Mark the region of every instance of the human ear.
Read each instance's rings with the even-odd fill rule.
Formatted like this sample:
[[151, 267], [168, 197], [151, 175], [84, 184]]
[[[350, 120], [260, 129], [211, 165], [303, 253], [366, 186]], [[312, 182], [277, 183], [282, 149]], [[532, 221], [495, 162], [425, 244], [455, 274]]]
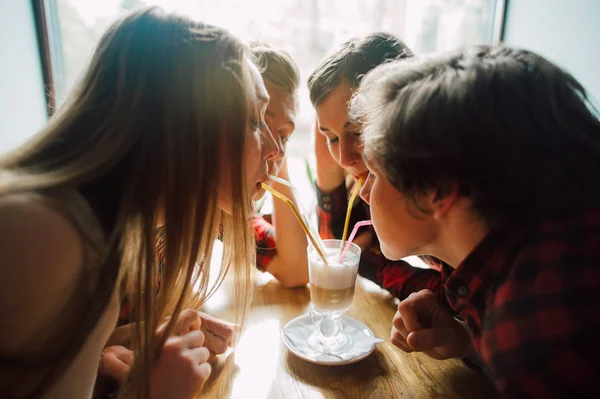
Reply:
[[447, 183], [436, 189], [430, 195], [430, 204], [432, 211], [432, 216], [437, 220], [443, 218], [449, 211], [459, 198], [459, 186], [455, 183]]

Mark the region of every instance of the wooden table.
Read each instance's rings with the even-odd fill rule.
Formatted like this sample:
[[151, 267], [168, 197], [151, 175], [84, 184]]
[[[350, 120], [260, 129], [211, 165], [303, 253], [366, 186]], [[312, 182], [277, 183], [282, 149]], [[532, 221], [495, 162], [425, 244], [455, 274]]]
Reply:
[[[437, 361], [419, 353], [407, 354], [395, 348], [389, 341], [391, 322], [397, 306], [397, 300], [373, 283], [360, 277], [357, 282], [353, 304], [347, 315], [356, 318], [370, 327], [376, 336], [384, 340], [369, 357], [355, 364], [336, 367], [316, 365], [302, 360], [289, 353], [281, 339], [281, 331], [287, 322], [307, 312], [310, 301], [309, 288], [286, 289], [267, 273], [256, 272], [252, 307], [248, 311], [245, 326], [236, 350], [213, 367], [213, 374], [201, 397], [220, 398], [249, 398], [253, 399], [272, 398], [282, 399], [311, 398], [390, 398], [493, 398], [497, 396], [494, 386], [482, 375], [472, 370], [459, 360]], [[233, 321], [235, 317], [231, 302], [232, 294], [232, 284], [227, 278], [220, 289], [209, 301], [204, 308], [207, 313]]]

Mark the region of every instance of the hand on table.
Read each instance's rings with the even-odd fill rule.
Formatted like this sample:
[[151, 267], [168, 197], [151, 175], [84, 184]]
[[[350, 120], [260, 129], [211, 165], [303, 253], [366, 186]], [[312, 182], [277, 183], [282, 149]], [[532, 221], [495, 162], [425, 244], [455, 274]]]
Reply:
[[[211, 373], [211, 367], [208, 362], [216, 359], [216, 355], [224, 353], [233, 344], [236, 334], [239, 330], [239, 326], [213, 317], [193, 309], [185, 309], [181, 313], [174, 327], [172, 336], [167, 339], [152, 373], [151, 397], [156, 398], [168, 397], [175, 398], [188, 398], [195, 397]], [[100, 366], [100, 373], [121, 383], [126, 381], [134, 361], [134, 352], [123, 346], [114, 345], [104, 349]], [[167, 323], [163, 323], [157, 331], [158, 336], [164, 333]]]
[[215, 318], [202, 312], [198, 312], [201, 319], [202, 320], [201, 329], [205, 334], [205, 346], [211, 351], [209, 361], [215, 360], [217, 355], [225, 353], [229, 347], [233, 345], [237, 338], [237, 334], [240, 330], [240, 326], [220, 319]]
[[[175, 331], [175, 333], [180, 335], [195, 330], [199, 330], [203, 332], [205, 337], [204, 346], [209, 350], [210, 354], [209, 361], [214, 361], [217, 355], [225, 353], [229, 347], [231, 347], [235, 341], [236, 335], [240, 330], [240, 326], [211, 316], [201, 312], [191, 309], [187, 309], [181, 312], [180, 319], [183, 317], [189, 318], [189, 322], [185, 331]], [[158, 330], [159, 335], [166, 327], [166, 322]]]
[[[173, 330], [173, 335], [167, 339], [162, 349], [158, 360], [152, 371], [151, 379], [150, 398], [161, 398], [186, 399], [196, 397], [211, 373], [211, 367], [208, 361], [210, 354], [209, 349], [204, 346], [205, 340], [205, 334], [200, 330], [201, 320], [199, 313], [192, 309], [187, 309], [181, 312]], [[162, 325], [156, 333], [161, 334], [167, 325]]]
[[438, 301], [437, 297], [429, 290], [422, 290], [417, 293], [413, 293], [399, 304], [397, 312], [393, 319], [393, 326], [391, 330], [391, 342], [405, 352], [422, 352], [435, 359], [445, 359], [465, 356], [471, 347], [471, 337], [465, 326], [454, 318]]

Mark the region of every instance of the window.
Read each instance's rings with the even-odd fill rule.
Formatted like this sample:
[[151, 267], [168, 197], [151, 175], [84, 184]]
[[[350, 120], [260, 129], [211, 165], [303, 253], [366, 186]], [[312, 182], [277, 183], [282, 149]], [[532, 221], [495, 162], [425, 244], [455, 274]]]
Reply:
[[[303, 82], [307, 79], [312, 70], [329, 50], [347, 38], [375, 31], [386, 31], [401, 37], [417, 54], [449, 50], [467, 45], [493, 43], [499, 40], [505, 1], [495, 0], [240, 0], [37, 0], [41, 3], [48, 31], [48, 42], [53, 85], [52, 90], [56, 103], [59, 107], [67, 93], [82, 73], [101, 35], [115, 18], [129, 10], [146, 5], [159, 5], [168, 11], [177, 10], [201, 20], [227, 28], [242, 38], [254, 37], [288, 50], [300, 67]], [[314, 112], [310, 103], [306, 86], [302, 83], [296, 131], [288, 144], [290, 171], [296, 171], [292, 179], [302, 192], [310, 193], [303, 201], [307, 209], [313, 209], [305, 162], [311, 152], [311, 129], [314, 119]]]

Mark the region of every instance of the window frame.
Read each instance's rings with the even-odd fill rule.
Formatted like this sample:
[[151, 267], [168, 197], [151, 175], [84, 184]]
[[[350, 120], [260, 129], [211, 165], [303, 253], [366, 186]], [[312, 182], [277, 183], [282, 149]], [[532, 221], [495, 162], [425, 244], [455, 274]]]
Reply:
[[46, 106], [46, 112], [48, 117], [52, 116], [56, 108], [54, 81], [54, 77], [52, 71], [51, 50], [48, 26], [46, 16], [46, 7], [45, 0], [31, 0], [32, 7], [37, 40], [38, 44], [38, 50], [41, 67], [44, 90], [44, 94]]

